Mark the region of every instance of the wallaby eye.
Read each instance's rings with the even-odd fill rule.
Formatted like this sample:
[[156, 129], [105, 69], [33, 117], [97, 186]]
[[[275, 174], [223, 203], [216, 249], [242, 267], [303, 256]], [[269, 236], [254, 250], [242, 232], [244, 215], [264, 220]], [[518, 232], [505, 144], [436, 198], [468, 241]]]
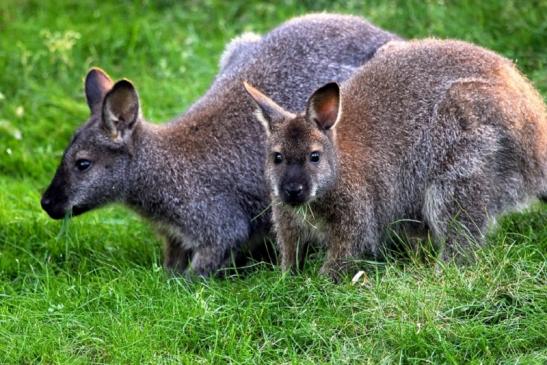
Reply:
[[93, 163], [89, 160], [85, 159], [78, 159], [75, 164], [77, 169], [80, 171], [84, 171], [88, 169], [91, 165]]
[[279, 164], [283, 162], [283, 157], [281, 153], [277, 152], [276, 152], [274, 153], [273, 154], [273, 161], [275, 164]]
[[310, 155], [310, 161], [313, 162], [319, 162], [320, 158], [320, 152], [318, 151], [312, 151]]

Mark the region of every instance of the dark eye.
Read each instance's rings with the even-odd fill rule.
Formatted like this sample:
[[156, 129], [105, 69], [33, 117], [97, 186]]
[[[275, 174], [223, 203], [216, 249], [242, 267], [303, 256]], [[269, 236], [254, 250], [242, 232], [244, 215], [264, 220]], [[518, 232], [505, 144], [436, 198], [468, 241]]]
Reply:
[[84, 159], [80, 159], [76, 161], [76, 168], [80, 171], [84, 171], [88, 169], [90, 167], [92, 163], [90, 160]]
[[274, 153], [273, 154], [273, 161], [275, 164], [279, 164], [283, 162], [283, 157], [281, 153], [276, 152]]
[[319, 162], [320, 158], [320, 152], [318, 151], [312, 151], [310, 155], [310, 161], [313, 162]]

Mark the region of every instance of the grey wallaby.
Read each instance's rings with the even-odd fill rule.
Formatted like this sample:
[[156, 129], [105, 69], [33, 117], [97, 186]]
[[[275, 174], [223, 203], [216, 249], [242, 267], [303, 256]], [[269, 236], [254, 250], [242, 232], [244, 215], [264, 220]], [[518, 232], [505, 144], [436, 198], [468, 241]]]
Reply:
[[401, 220], [412, 222], [409, 230], [431, 235], [444, 260], [466, 261], [473, 245], [482, 243], [485, 232], [496, 216], [538, 197], [545, 197], [547, 190], [547, 124], [545, 103], [540, 95], [510, 61], [488, 50], [464, 42], [429, 39], [409, 42], [391, 42], [382, 47], [375, 56], [339, 88], [338, 83], [329, 83], [311, 95], [304, 113], [294, 114], [287, 111], [252, 86], [245, 85], [259, 107], [258, 116], [266, 130], [268, 154], [266, 172], [272, 188], [273, 218], [281, 253], [282, 268], [293, 269], [297, 261], [297, 246], [319, 241], [328, 246], [327, 256], [321, 271], [335, 279], [355, 259], [363, 256], [376, 257], [383, 252], [392, 223]]
[[[166, 238], [165, 266], [172, 271], [208, 275], [227, 265], [232, 254], [260, 239], [270, 229], [269, 192], [264, 176], [265, 140], [262, 129], [254, 121], [254, 104], [245, 94], [241, 81], [249, 80], [276, 97], [287, 108], [296, 109], [304, 107], [307, 95], [322, 84], [331, 80], [341, 81], [348, 78], [355, 69], [371, 58], [380, 46], [397, 37], [374, 26], [359, 17], [329, 14], [314, 14], [290, 20], [262, 37], [250, 34], [240, 37], [227, 46], [221, 61], [221, 70], [207, 93], [177, 119], [164, 125], [150, 124], [143, 119], [137, 91], [128, 80], [114, 81], [100, 69], [92, 69], [85, 79], [85, 91], [91, 114], [90, 118], [73, 136], [54, 177], [41, 202], [43, 208], [52, 218], [59, 219], [68, 214], [77, 215], [111, 202], [121, 202], [148, 218]], [[287, 96], [287, 89], [293, 89], [293, 94]]]

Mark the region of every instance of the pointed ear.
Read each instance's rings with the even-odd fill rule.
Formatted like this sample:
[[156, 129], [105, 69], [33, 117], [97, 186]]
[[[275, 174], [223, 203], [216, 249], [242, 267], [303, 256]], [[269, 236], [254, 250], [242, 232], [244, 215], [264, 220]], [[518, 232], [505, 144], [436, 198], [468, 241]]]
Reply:
[[88, 73], [85, 79], [85, 92], [88, 105], [92, 113], [100, 110], [101, 104], [102, 106], [102, 101], [107, 92], [112, 88], [113, 82], [109, 76], [102, 70], [94, 67]]
[[136, 90], [130, 81], [124, 79], [117, 82], [109, 92], [105, 95], [102, 110], [102, 119], [103, 127], [111, 134], [113, 139], [123, 139], [132, 130], [139, 118], [139, 98]]
[[323, 86], [314, 92], [308, 101], [306, 112], [306, 118], [316, 123], [319, 129], [324, 130], [328, 130], [334, 127], [339, 118], [340, 104], [340, 89], [338, 83], [333, 82]]
[[286, 118], [292, 118], [294, 115], [286, 111], [272, 100], [257, 89], [245, 81], [243, 83], [246, 90], [256, 103], [259, 108], [255, 114], [258, 119], [264, 127], [267, 133], [270, 133], [274, 124], [283, 120]]

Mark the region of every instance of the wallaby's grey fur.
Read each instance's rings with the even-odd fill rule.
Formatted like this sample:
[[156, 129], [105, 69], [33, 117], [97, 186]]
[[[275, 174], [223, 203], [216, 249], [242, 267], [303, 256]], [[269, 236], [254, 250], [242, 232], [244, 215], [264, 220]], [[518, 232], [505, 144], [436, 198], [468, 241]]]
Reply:
[[[358, 17], [317, 13], [291, 20], [259, 39], [247, 36], [228, 46], [221, 63], [222, 70], [207, 93], [176, 120], [164, 125], [151, 124], [143, 120], [137, 92], [131, 83], [125, 80], [115, 83], [100, 69], [91, 70], [86, 79], [86, 94], [92, 117], [74, 135], [52, 182], [42, 199], [42, 207], [54, 218], [62, 218], [68, 211], [75, 215], [114, 201], [125, 203], [152, 221], [167, 238], [165, 261], [166, 267], [177, 272], [185, 271], [189, 262], [191, 272], [201, 275], [210, 274], [226, 264], [233, 252], [269, 231], [269, 193], [264, 176], [265, 140], [261, 127], [254, 122], [254, 105], [245, 94], [241, 81], [249, 80], [276, 97], [286, 108], [297, 109], [304, 107], [307, 95], [320, 85], [330, 80], [341, 81], [348, 78], [354, 69], [370, 59], [380, 46], [397, 37], [370, 24]], [[285, 93], [289, 89], [294, 90], [292, 95]]]
[[293, 114], [285, 111], [262, 93], [247, 84], [247, 89], [260, 107], [260, 119], [269, 134], [267, 172], [272, 188], [273, 217], [282, 256], [282, 265], [285, 270], [293, 268], [297, 259], [296, 244], [317, 240], [328, 244], [328, 254], [321, 271], [335, 278], [349, 260], [364, 255], [378, 256], [384, 248], [382, 242], [391, 223], [403, 219], [421, 222], [413, 228], [427, 228], [442, 251], [442, 259], [460, 261], [470, 249], [470, 243], [481, 243], [491, 219], [547, 192], [547, 124], [545, 104], [538, 93], [510, 61], [490, 51], [464, 42], [429, 40], [408, 42], [390, 42], [380, 49], [375, 56], [339, 88], [336, 83], [327, 84], [311, 95], [305, 113]]
[[255, 33], [247, 32], [231, 40], [229, 44], [225, 48], [221, 56], [219, 64], [219, 73], [222, 74], [232, 65], [239, 64], [244, 64], [246, 60], [248, 60], [252, 51], [260, 44], [261, 36]]

